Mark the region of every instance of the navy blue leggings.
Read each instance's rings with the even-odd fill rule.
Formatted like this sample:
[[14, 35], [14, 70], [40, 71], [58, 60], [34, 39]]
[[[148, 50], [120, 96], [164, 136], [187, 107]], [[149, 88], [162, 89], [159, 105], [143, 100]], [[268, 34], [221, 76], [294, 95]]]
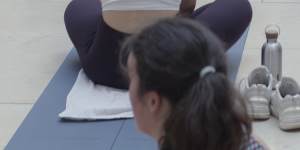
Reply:
[[[65, 25], [70, 38], [78, 52], [83, 69], [89, 78], [95, 83], [121, 89], [127, 89], [128, 87], [121, 74], [118, 65], [118, 54], [122, 41], [129, 35], [115, 30], [113, 29], [104, 22], [102, 16], [102, 10], [100, 0], [72, 0], [66, 9], [65, 14]], [[216, 0], [216, 1], [195, 10], [193, 14], [192, 18], [200, 22], [209, 28], [225, 43], [227, 48], [233, 45], [239, 38], [245, 30], [248, 27], [252, 17], [252, 10], [248, 0]]]

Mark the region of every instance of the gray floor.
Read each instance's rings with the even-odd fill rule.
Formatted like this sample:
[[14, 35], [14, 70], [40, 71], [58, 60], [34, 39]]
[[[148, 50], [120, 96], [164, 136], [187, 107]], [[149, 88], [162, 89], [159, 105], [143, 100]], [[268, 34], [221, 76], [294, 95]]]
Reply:
[[[3, 55], [0, 55], [0, 66], [2, 70], [0, 77], [1, 82], [0, 87], [1, 92], [0, 97], [0, 149], [2, 149], [7, 143], [32, 106], [35, 101], [42, 92], [72, 46], [65, 31], [63, 23], [63, 16], [64, 10], [69, 0], [0, 0], [1, 3], [0, 8], [0, 42], [1, 40], [0, 49]], [[259, 65], [260, 55], [260, 48], [265, 39], [263, 31], [266, 24], [275, 23], [281, 27], [282, 33], [280, 36], [280, 40], [283, 46], [283, 69], [284, 75], [293, 77], [300, 82], [300, 71], [295, 68], [296, 64], [300, 62], [298, 58], [300, 55], [300, 44], [299, 40], [300, 30], [300, 0], [251, 0], [254, 12], [253, 21], [250, 30], [241, 66], [239, 72], [238, 79], [244, 77], [255, 67]], [[300, 149], [300, 144], [297, 139], [300, 139], [300, 132], [283, 132], [278, 129], [276, 119], [271, 119], [267, 121], [254, 123], [254, 132], [266, 142], [271, 149], [278, 150], [288, 149], [292, 150], [296, 150]], [[199, 6], [211, 0], [199, 1]]]
[[1, 150], [8, 141], [28, 112], [31, 109], [32, 105], [46, 86], [66, 55], [72, 47], [65, 30], [63, 22], [63, 16], [64, 10], [69, 0], [0, 0], [0, 50], [2, 54], [0, 56], [0, 66], [1, 70], [0, 79], [0, 94], [0, 148]]

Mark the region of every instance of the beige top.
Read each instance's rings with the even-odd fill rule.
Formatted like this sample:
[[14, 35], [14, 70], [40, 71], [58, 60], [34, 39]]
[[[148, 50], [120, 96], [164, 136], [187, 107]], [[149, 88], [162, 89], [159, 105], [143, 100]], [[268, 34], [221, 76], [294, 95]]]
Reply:
[[103, 11], [112, 10], [178, 10], [181, 0], [102, 0], [101, 2]]
[[161, 18], [172, 17], [176, 15], [178, 11], [181, 0], [102, 0], [103, 17], [105, 22], [111, 27], [116, 30], [127, 33], [135, 33], [139, 31], [148, 25], [153, 23]]

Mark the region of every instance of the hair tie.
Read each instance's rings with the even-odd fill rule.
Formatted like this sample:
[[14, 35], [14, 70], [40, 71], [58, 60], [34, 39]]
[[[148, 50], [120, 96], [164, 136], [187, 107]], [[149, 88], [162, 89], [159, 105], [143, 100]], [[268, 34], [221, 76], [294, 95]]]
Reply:
[[216, 69], [212, 66], [207, 66], [203, 68], [200, 73], [200, 77], [203, 77], [210, 73], [215, 73], [216, 71]]

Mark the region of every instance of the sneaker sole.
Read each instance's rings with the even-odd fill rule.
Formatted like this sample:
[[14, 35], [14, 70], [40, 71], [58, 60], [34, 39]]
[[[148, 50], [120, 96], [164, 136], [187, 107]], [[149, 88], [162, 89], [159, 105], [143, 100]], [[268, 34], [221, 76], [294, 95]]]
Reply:
[[251, 118], [256, 119], [269, 119], [270, 117], [270, 109], [268, 105], [263, 103], [253, 103], [249, 106], [247, 106], [248, 112], [248, 114]]
[[286, 130], [299, 129], [300, 127], [300, 112], [298, 109], [297, 111], [293, 111], [285, 113], [285, 114], [280, 116], [279, 119], [279, 125], [282, 130]]

